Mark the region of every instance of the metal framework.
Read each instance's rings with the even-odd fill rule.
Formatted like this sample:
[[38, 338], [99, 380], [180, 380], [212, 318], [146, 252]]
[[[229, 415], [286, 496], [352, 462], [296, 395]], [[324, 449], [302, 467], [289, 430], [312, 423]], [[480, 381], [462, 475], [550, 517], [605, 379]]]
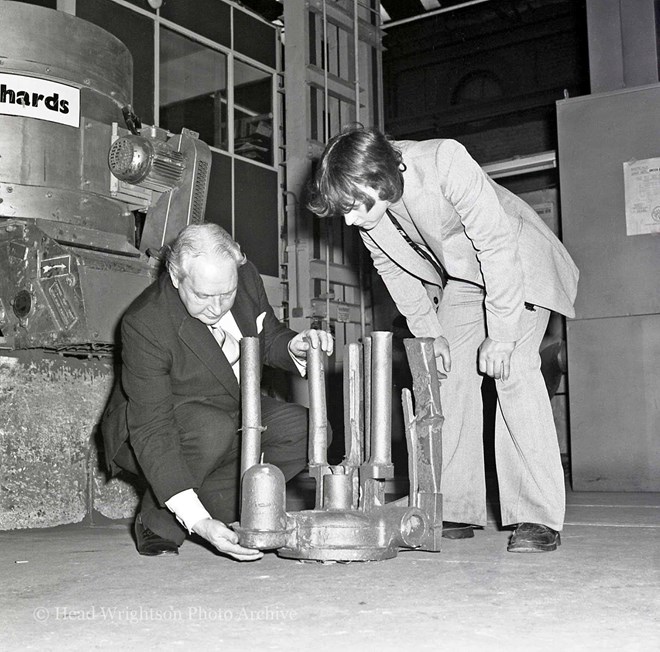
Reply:
[[285, 41], [286, 171], [286, 203], [288, 304], [290, 326], [298, 331], [316, 323], [334, 331], [337, 347], [336, 365], [341, 365], [343, 346], [365, 336], [372, 327], [371, 307], [362, 263], [363, 250], [354, 231], [347, 229], [341, 220], [317, 220], [304, 208], [304, 189], [327, 140], [339, 131], [343, 125], [354, 122], [377, 126], [383, 123], [380, 9], [378, 0], [307, 0], [288, 0], [284, 4]]
[[[231, 181], [232, 233], [235, 237], [235, 199], [238, 192], [248, 192], [237, 187], [234, 176], [234, 160], [240, 160], [256, 166], [276, 171], [278, 175], [278, 187], [284, 186], [282, 162], [283, 149], [282, 136], [283, 131], [282, 72], [282, 62], [281, 49], [277, 47], [275, 69], [229, 47], [214, 41], [162, 17], [160, 7], [153, 12], [143, 9], [125, 0], [109, 0], [112, 2], [153, 21], [154, 57], [154, 124], [160, 125], [161, 83], [161, 30], [165, 29], [226, 57], [226, 75], [227, 147], [222, 149], [209, 142], [210, 150], [231, 159], [232, 177]], [[246, 66], [271, 77], [272, 139], [273, 160], [270, 164], [242, 156], [235, 148], [235, 106], [234, 89], [237, 65]], [[284, 296], [282, 278], [262, 275], [269, 299], [279, 317], [286, 317], [282, 307]], [[232, 12], [243, 12], [262, 22], [267, 22], [245, 7], [229, 0], [216, 0], [231, 7]], [[275, 198], [279, 223], [278, 233], [280, 232], [285, 208], [282, 193]], [[59, 1], [58, 9], [75, 14], [75, 0]], [[285, 256], [285, 241], [281, 238], [272, 246], [277, 246], [280, 262]], [[277, 34], [280, 41], [280, 28], [269, 24]], [[200, 67], [200, 75], [209, 72]]]

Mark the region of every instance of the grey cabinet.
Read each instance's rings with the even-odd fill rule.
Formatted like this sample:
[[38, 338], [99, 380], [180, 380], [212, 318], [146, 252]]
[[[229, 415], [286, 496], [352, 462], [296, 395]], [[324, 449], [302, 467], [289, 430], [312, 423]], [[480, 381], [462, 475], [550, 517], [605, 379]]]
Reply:
[[623, 162], [660, 157], [660, 84], [653, 85], [564, 100], [557, 103], [560, 185], [563, 240], [581, 271], [575, 319], [567, 322], [570, 428], [573, 487], [577, 490], [626, 491], [660, 491], [660, 233], [627, 236]]

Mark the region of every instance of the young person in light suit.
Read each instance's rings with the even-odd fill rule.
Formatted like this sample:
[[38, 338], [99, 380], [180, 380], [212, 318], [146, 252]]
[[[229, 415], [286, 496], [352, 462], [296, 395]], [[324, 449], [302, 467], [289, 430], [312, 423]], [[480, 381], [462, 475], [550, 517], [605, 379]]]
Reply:
[[540, 369], [539, 347], [552, 310], [572, 317], [579, 273], [568, 252], [528, 204], [491, 180], [458, 142], [447, 139], [422, 141], [391, 141], [380, 132], [357, 125], [348, 127], [328, 142], [311, 185], [308, 207], [320, 217], [343, 216], [347, 225], [357, 226], [375, 266], [414, 336], [433, 338], [440, 369], [448, 373], [440, 388], [444, 415], [442, 488], [445, 537], [472, 538], [474, 526], [487, 525], [481, 390], [482, 375], [494, 377], [498, 395], [495, 431], [495, 447], [502, 525], [516, 527], [507, 548], [512, 552], [539, 552], [555, 550], [559, 544], [565, 509], [564, 477], [549, 398]]

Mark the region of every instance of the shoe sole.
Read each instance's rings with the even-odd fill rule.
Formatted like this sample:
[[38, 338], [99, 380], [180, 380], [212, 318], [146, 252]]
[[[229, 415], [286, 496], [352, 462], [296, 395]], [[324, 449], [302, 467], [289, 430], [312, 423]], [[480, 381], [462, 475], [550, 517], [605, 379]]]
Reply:
[[507, 552], [532, 553], [538, 553], [555, 551], [561, 543], [559, 535], [555, 542], [547, 544], [532, 544], [528, 542], [524, 542], [511, 544], [507, 547]]
[[179, 554], [178, 550], [164, 550], [156, 552], [143, 552], [138, 550], [138, 553], [142, 556], [154, 556], [173, 555], [177, 555]]

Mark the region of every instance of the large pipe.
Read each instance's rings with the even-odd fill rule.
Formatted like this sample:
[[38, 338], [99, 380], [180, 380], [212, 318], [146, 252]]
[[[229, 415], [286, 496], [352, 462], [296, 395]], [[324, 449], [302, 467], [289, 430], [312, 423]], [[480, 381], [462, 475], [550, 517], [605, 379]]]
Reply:
[[371, 415], [371, 447], [369, 460], [371, 464], [391, 464], [391, 404], [392, 382], [392, 332], [374, 331], [371, 335], [372, 344], [371, 359], [372, 376], [371, 385], [372, 408]]
[[325, 383], [325, 375], [323, 361], [323, 352], [320, 346], [314, 347], [310, 346], [307, 355], [307, 371], [309, 387], [309, 465], [327, 465], [327, 413]]
[[259, 463], [261, 452], [261, 426], [260, 371], [261, 366], [260, 361], [259, 337], [242, 337], [240, 344], [241, 352], [240, 361], [242, 426], [241, 478], [247, 469]]

